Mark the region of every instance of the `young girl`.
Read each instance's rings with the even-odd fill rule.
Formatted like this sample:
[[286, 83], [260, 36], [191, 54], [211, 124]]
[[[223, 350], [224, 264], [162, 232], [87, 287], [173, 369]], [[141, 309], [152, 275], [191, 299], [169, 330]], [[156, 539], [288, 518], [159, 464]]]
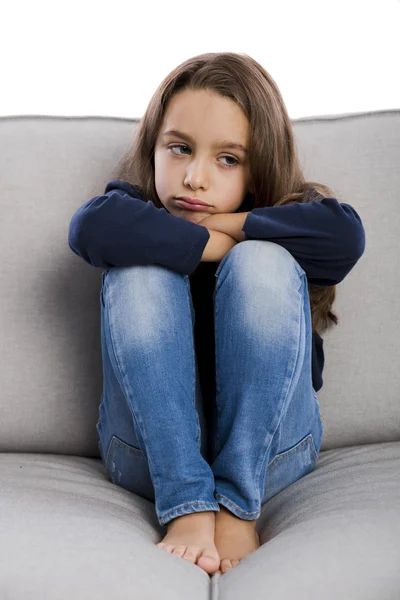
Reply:
[[159, 524], [168, 528], [158, 548], [194, 563], [208, 573], [225, 572], [261, 545], [255, 526], [264, 502], [313, 470], [319, 454], [323, 430], [317, 392], [322, 387], [323, 349], [321, 334], [338, 318], [331, 311], [336, 288], [364, 253], [365, 235], [359, 214], [348, 204], [339, 203], [327, 186], [305, 180], [297, 156], [291, 122], [277, 86], [265, 69], [247, 54], [209, 53], [186, 60], [169, 74], [155, 91], [131, 145], [103, 194], [88, 201], [73, 216], [68, 237], [71, 249], [93, 266], [102, 267], [101, 334], [104, 385], [97, 426], [101, 456], [112, 482], [154, 502]]

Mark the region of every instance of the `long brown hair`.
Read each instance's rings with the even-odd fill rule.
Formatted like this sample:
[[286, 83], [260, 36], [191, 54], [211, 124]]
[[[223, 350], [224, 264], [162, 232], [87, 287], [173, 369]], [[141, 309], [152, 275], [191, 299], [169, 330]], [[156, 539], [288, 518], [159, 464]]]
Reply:
[[[185, 90], [211, 90], [223, 97], [234, 100], [247, 116], [249, 123], [249, 165], [252, 185], [251, 189], [236, 212], [246, 212], [256, 208], [319, 201], [326, 197], [335, 197], [331, 189], [321, 183], [305, 180], [299, 161], [290, 118], [277, 85], [271, 76], [257, 61], [245, 54], [225, 52], [202, 54], [188, 59], [170, 72], [156, 89], [140, 122], [132, 145], [119, 162], [113, 178], [141, 187], [143, 201], [152, 200], [155, 206], [163, 208], [155, 188], [154, 148], [168, 103], [175, 93]], [[308, 283], [313, 332], [323, 333], [333, 324], [338, 325], [338, 318], [331, 310], [336, 294], [336, 286], [316, 287]]]

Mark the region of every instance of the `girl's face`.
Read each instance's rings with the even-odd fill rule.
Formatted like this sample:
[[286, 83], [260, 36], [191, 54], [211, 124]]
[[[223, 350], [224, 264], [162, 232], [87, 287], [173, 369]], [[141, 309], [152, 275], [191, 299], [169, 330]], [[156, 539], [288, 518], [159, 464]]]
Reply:
[[[208, 90], [184, 91], [177, 92], [171, 99], [166, 110], [155, 145], [155, 185], [158, 196], [166, 209], [171, 214], [198, 223], [212, 214], [235, 212], [240, 206], [249, 190], [249, 167], [247, 153], [242, 149], [230, 147], [230, 143], [241, 144], [247, 150], [248, 136], [248, 122], [246, 116], [235, 102]], [[185, 196], [202, 200], [211, 206], [199, 212], [180, 207], [177, 203], [177, 196]], [[171, 129], [177, 132], [167, 134]]]

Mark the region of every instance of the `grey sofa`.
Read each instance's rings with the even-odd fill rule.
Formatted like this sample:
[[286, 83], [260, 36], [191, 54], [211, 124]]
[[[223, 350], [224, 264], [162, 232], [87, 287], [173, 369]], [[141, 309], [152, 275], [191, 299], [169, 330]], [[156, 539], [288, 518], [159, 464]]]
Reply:
[[155, 547], [167, 531], [156, 520], [154, 504], [110, 482], [100, 458], [96, 427], [102, 388], [99, 297], [102, 273], [74, 255], [66, 243], [71, 215], [90, 198], [103, 192], [120, 157], [130, 144], [138, 123], [137, 119], [17, 116], [0, 118], [0, 245], [1, 251], [0, 292], [0, 600], [129, 600], [240, 600], [246, 599], [309, 600], [400, 600], [400, 241], [400, 109], [299, 119], [292, 122], [306, 178], [330, 185], [339, 201], [349, 203], [360, 213], [366, 233], [366, 250], [358, 265], [338, 287], [334, 308], [341, 322], [323, 336], [325, 352], [324, 386], [318, 394], [324, 426], [324, 438], [316, 469], [266, 502], [257, 524], [262, 546], [225, 574], [210, 576], [198, 566]]

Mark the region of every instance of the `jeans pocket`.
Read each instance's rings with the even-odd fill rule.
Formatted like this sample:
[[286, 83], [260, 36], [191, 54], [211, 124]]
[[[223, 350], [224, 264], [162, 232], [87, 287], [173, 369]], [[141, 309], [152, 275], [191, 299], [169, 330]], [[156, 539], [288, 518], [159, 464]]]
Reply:
[[313, 434], [310, 433], [292, 447], [287, 450], [276, 455], [270, 462], [267, 467], [264, 483], [264, 495], [262, 500], [262, 504], [292, 484], [312, 471], [318, 458], [318, 454], [315, 444]]
[[106, 456], [105, 465], [110, 478], [113, 483], [124, 488], [133, 493], [153, 502], [155, 499], [154, 489], [147, 461], [141, 450], [125, 442], [114, 434], [111, 438]]

